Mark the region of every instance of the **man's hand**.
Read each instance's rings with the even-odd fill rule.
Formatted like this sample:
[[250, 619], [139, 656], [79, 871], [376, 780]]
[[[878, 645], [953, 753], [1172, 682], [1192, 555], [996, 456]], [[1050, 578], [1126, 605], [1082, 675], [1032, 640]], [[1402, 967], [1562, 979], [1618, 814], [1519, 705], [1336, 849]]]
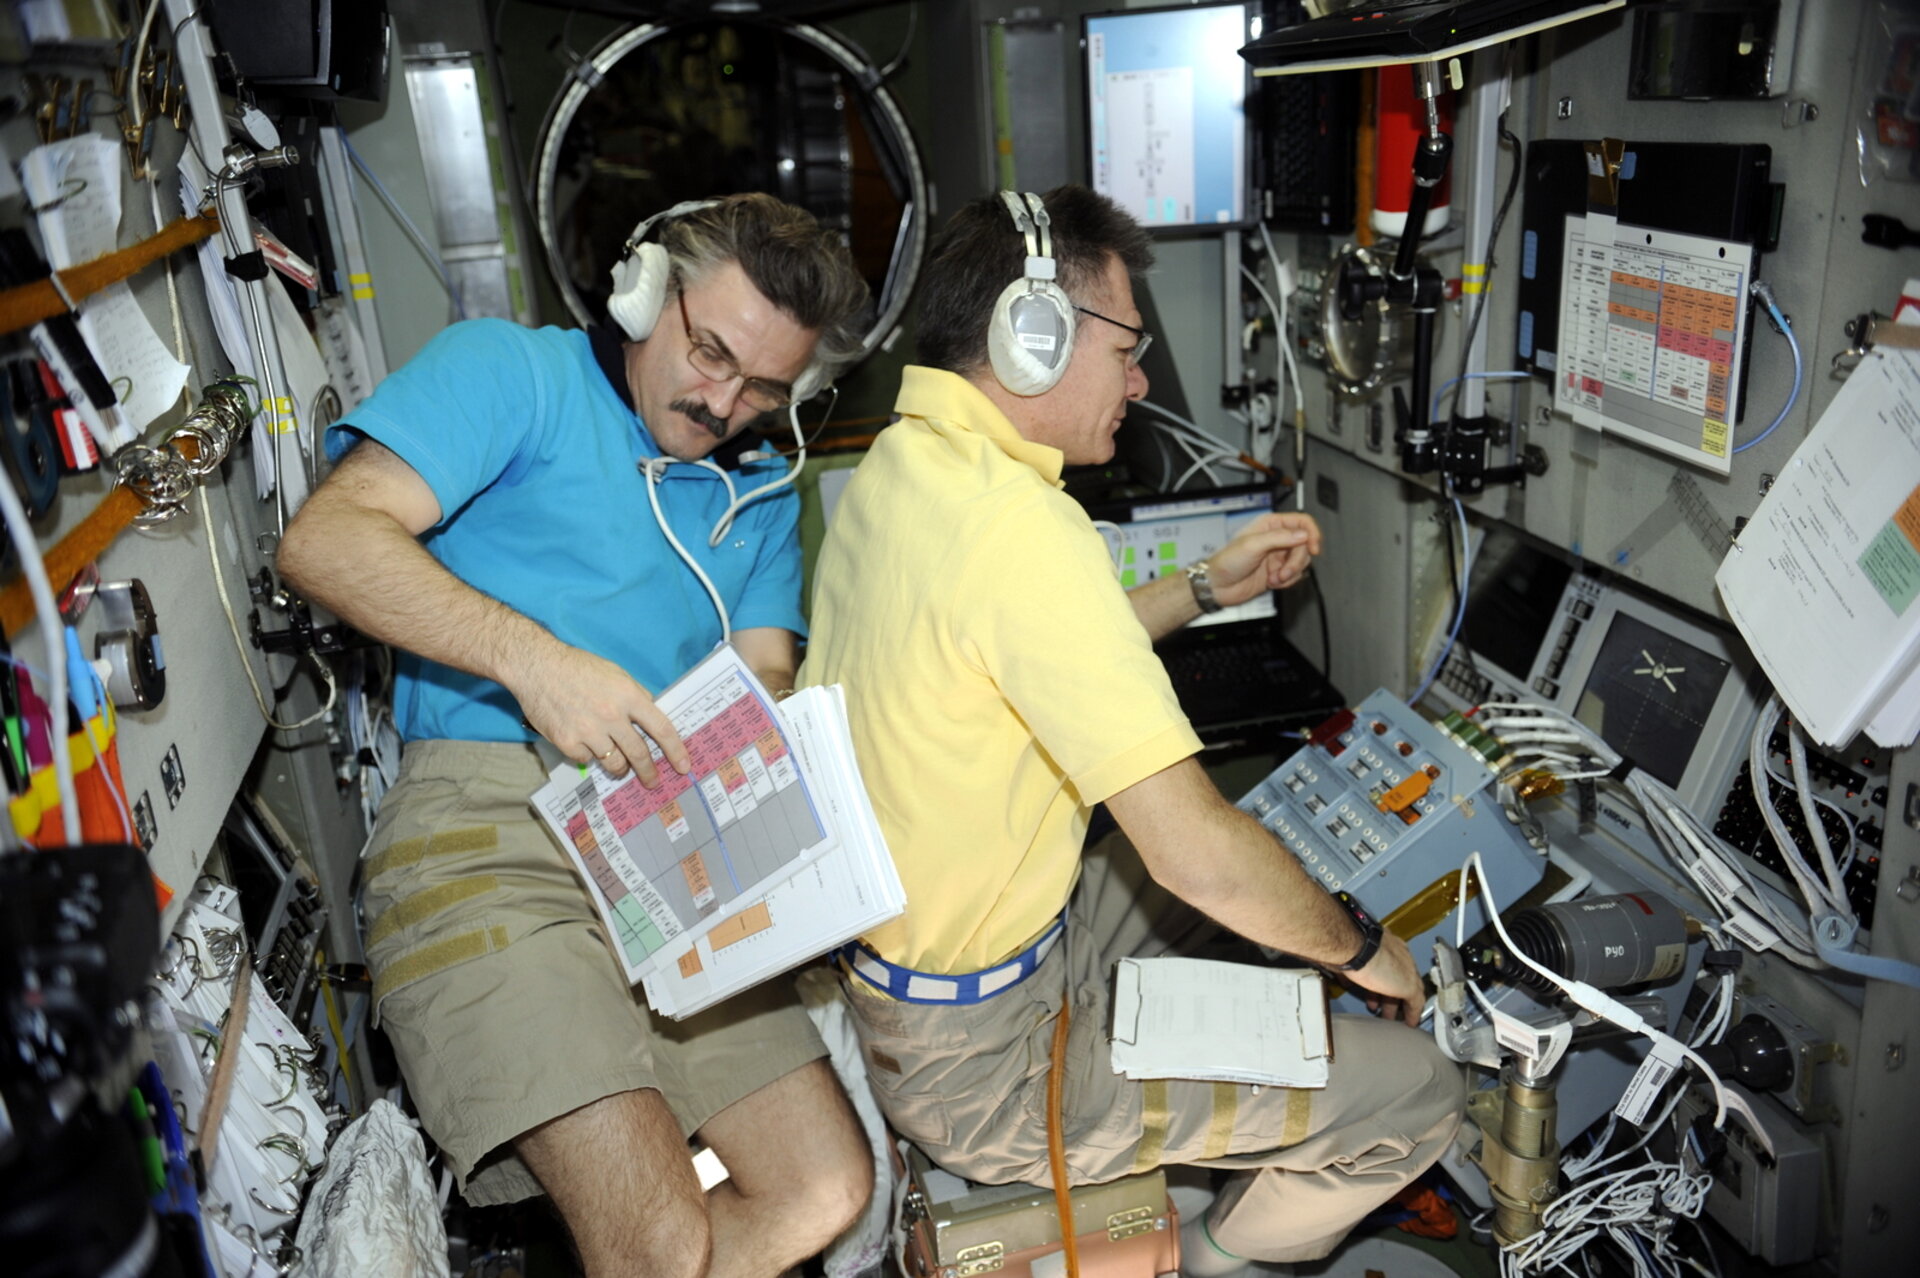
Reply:
[[1253, 521], [1222, 549], [1207, 557], [1210, 583], [1215, 597], [1224, 607], [1240, 603], [1266, 591], [1290, 587], [1302, 579], [1313, 557], [1322, 552], [1322, 534], [1313, 517], [1303, 512], [1271, 512]]
[[540, 659], [525, 663], [520, 674], [506, 681], [532, 728], [578, 764], [598, 760], [609, 774], [619, 777], [631, 766], [645, 786], [656, 786], [659, 777], [646, 738], [657, 743], [670, 764], [683, 775], [690, 770], [690, 759], [679, 734], [645, 689], [614, 663], [556, 640], [551, 653], [543, 652]]
[[1357, 972], [1335, 974], [1340, 978], [1370, 993], [1364, 998], [1369, 1009], [1390, 1019], [1398, 1019], [1417, 1029], [1424, 1006], [1425, 992], [1420, 975], [1406, 943], [1393, 933], [1385, 932], [1374, 958]]

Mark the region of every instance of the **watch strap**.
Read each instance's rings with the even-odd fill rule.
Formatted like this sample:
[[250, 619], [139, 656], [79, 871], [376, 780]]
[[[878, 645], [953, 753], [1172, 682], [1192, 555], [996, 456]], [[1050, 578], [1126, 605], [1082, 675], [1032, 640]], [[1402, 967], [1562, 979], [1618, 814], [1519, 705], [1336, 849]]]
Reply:
[[1340, 891], [1332, 894], [1335, 900], [1344, 907], [1361, 932], [1361, 944], [1352, 958], [1336, 967], [1338, 971], [1353, 972], [1362, 969], [1373, 959], [1380, 947], [1385, 929], [1348, 892]]
[[1220, 611], [1223, 607], [1214, 594], [1210, 579], [1210, 563], [1203, 559], [1185, 567], [1184, 571], [1196, 602], [1203, 614], [1212, 614]]

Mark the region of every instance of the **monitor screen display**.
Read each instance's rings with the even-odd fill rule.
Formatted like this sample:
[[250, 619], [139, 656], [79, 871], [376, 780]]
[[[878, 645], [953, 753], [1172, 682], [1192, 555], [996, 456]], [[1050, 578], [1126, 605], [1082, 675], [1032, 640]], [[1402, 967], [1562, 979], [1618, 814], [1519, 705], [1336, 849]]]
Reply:
[[[1271, 491], [1228, 491], [1182, 495], [1137, 501], [1124, 511], [1111, 511], [1112, 521], [1100, 529], [1117, 566], [1122, 587], [1127, 589], [1182, 571], [1184, 566], [1218, 551], [1247, 524], [1274, 508]], [[1273, 593], [1265, 590], [1248, 601], [1194, 619], [1189, 628], [1275, 616], [1277, 610]]]
[[1706, 728], [1731, 665], [1635, 616], [1617, 612], [1598, 653], [1575, 708], [1575, 716], [1636, 765], [1670, 786], [1678, 787]]
[[1258, 17], [1247, 2], [1093, 15], [1084, 19], [1083, 42], [1090, 170], [1093, 188], [1111, 198], [1151, 230], [1243, 225], [1251, 221], [1246, 106], [1249, 71], [1238, 50], [1258, 31]]
[[1498, 525], [1490, 525], [1471, 568], [1468, 607], [1460, 639], [1471, 653], [1490, 662], [1524, 685], [1538, 652], [1557, 622], [1562, 595], [1573, 571], [1568, 560], [1558, 555], [1547, 553]]

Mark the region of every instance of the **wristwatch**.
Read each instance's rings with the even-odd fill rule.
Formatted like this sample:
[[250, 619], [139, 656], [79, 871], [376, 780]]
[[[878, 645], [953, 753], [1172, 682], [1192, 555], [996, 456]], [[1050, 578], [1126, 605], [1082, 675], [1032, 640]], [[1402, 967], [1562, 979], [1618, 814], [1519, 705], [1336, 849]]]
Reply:
[[1195, 600], [1203, 614], [1211, 614], [1220, 611], [1223, 606], [1214, 595], [1210, 579], [1210, 566], [1207, 560], [1203, 559], [1185, 567], [1184, 572], [1192, 590]]
[[1362, 969], [1373, 959], [1379, 948], [1383, 934], [1383, 928], [1352, 895], [1344, 891], [1332, 893], [1333, 898], [1347, 910], [1361, 934], [1361, 943], [1356, 953], [1349, 961], [1335, 966], [1335, 970], [1353, 972]]

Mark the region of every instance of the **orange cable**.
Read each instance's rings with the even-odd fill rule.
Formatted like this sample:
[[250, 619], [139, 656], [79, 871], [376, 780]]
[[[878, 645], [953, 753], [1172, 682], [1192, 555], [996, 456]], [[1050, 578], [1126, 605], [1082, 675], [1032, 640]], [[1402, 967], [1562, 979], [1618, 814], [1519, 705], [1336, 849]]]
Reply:
[[1061, 1115], [1065, 1057], [1068, 1037], [1071, 990], [1070, 986], [1064, 993], [1053, 1036], [1047, 1086], [1048, 1156], [1065, 1256], [1066, 1278], [1080, 1278], [1080, 1268], [1061, 1122]]

